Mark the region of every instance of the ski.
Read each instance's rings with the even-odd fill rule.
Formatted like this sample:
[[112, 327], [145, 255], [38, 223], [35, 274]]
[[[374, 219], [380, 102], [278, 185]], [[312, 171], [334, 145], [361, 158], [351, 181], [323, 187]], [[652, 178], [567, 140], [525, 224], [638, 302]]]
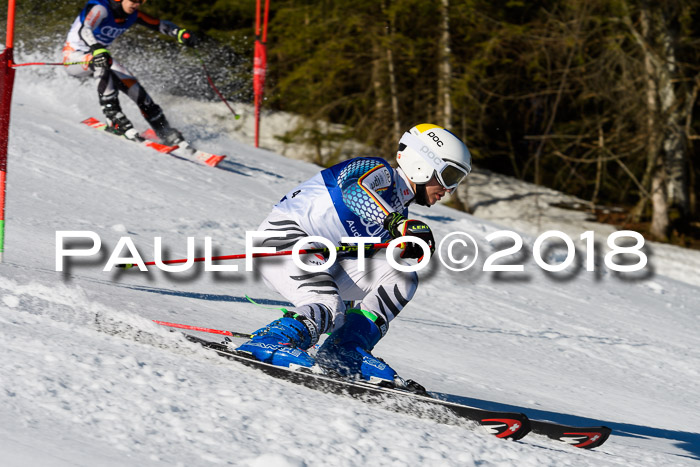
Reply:
[[[149, 130], [154, 133], [152, 138], [147, 138], [140, 134], [140, 139], [135, 140], [131, 140], [121, 135], [113, 135], [121, 137], [128, 141], [153, 149], [161, 153], [172, 155], [184, 159], [214, 167], [220, 163], [226, 156], [222, 155], [216, 155], [197, 150], [191, 147], [186, 143], [179, 145], [168, 146], [162, 143], [156, 138], [153, 130]], [[109, 132], [107, 124], [91, 117], [80, 122], [92, 128]], [[144, 133], [148, 134], [148, 130]]]
[[584, 449], [591, 449], [603, 445], [613, 431], [607, 426], [584, 427], [577, 427], [564, 425], [553, 422], [538, 420], [531, 420], [531, 427], [533, 433], [546, 436], [553, 439]]
[[205, 340], [185, 333], [187, 339], [214, 351], [221, 356], [259, 370], [273, 377], [313, 389], [334, 394], [345, 395], [371, 403], [380, 404], [386, 409], [401, 413], [405, 413], [447, 424], [457, 424], [464, 420], [475, 421], [490, 433], [500, 438], [518, 440], [525, 436], [530, 430], [529, 420], [525, 414], [483, 410], [441, 400], [407, 391], [380, 387], [372, 384], [345, 380], [318, 374], [292, 370], [258, 361], [247, 355], [231, 350], [224, 344]]
[[[183, 142], [170, 153], [183, 158], [196, 161], [214, 167], [220, 163], [226, 156], [213, 154], [194, 148], [186, 142]], [[156, 143], [161, 143], [154, 130], [149, 128], [139, 135], [147, 141], [149, 141]]]
[[122, 135], [117, 135], [108, 131], [107, 130], [107, 124], [91, 117], [84, 120], [80, 122], [92, 128], [99, 130], [106, 131], [111, 134], [124, 138], [125, 140], [133, 142], [155, 150], [162, 153], [169, 153], [177, 148], [179, 146], [171, 146], [165, 145], [161, 143], [148, 140], [131, 140]]
[[221, 356], [259, 370], [270, 376], [323, 392], [345, 395], [371, 403], [380, 404], [385, 408], [393, 411], [430, 419], [440, 423], [458, 424], [460, 419], [476, 422], [491, 434], [504, 439], [519, 440], [531, 431], [580, 448], [590, 449], [603, 445], [612, 431], [605, 426], [589, 427], [573, 427], [547, 421], [531, 420], [523, 413], [486, 410], [434, 398], [428, 394], [424, 395], [404, 389], [383, 387], [359, 381], [351, 381], [314, 373], [298, 371], [261, 362], [244, 353], [239, 353], [224, 344], [207, 340], [185, 333], [187, 339], [215, 352]]

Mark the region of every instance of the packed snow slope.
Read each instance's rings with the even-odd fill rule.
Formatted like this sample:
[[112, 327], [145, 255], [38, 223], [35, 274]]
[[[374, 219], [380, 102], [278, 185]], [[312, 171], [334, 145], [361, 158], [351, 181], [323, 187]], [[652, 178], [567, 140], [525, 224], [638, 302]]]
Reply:
[[[280, 197], [320, 168], [244, 144], [230, 126], [224, 105], [173, 98], [152, 90], [174, 124], [203, 149], [229, 155], [217, 169], [166, 156], [79, 124], [84, 117], [100, 116], [92, 83], [81, 83], [57, 73], [42, 74], [25, 69], [18, 72], [12, 107], [5, 261], [0, 267], [0, 460], [2, 466], [245, 465], [637, 465], [697, 465], [700, 458], [700, 304], [700, 288], [655, 273], [653, 254], [642, 274], [616, 274], [604, 268], [601, 248], [595, 273], [572, 265], [564, 273], [546, 274], [532, 260], [533, 236], [524, 236], [526, 249], [507, 260], [524, 264], [524, 273], [482, 272], [485, 258], [497, 248], [484, 239], [489, 233], [510, 228], [441, 206], [413, 209], [414, 216], [428, 222], [440, 238], [458, 230], [474, 236], [480, 249], [479, 261], [467, 272], [450, 272], [436, 260], [423, 272], [417, 296], [395, 321], [375, 350], [401, 373], [447, 399], [480, 407], [523, 411], [531, 417], [581, 425], [606, 424], [615, 432], [599, 450], [585, 451], [530, 434], [520, 442], [504, 442], [473, 427], [443, 425], [284, 383], [208, 353], [150, 320], [158, 320], [250, 332], [279, 316], [285, 299], [268, 290], [251, 272], [208, 272], [199, 267], [180, 273], [101, 270], [120, 237], [130, 237], [146, 261], [153, 258], [154, 237], [163, 237], [164, 258], [185, 257], [187, 237], [194, 237], [200, 251], [205, 237], [211, 237], [217, 254], [243, 253], [246, 231], [254, 230]], [[100, 255], [66, 260], [64, 272], [56, 272], [56, 231], [95, 231], [103, 243]], [[124, 101], [125, 110], [139, 127], [146, 126], [133, 105]], [[545, 257], [553, 265], [564, 258], [564, 252], [554, 249]], [[269, 309], [246, 302], [246, 294], [267, 304]], [[585, 256], [581, 241], [575, 237], [579, 260]]]

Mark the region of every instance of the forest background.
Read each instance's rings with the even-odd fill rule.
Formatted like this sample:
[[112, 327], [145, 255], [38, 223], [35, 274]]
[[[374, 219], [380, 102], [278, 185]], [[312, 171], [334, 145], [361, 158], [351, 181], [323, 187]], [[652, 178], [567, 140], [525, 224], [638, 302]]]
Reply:
[[[350, 138], [363, 143], [385, 158], [392, 158], [401, 134], [416, 123], [431, 122], [449, 128], [467, 143], [474, 157], [474, 165], [568, 193], [591, 202], [586, 208], [602, 220], [640, 231], [653, 239], [698, 247], [700, 243], [699, 175], [700, 129], [698, 101], [700, 86], [700, 0], [560, 0], [542, 1], [432, 0], [347, 0], [325, 1], [271, 0], [268, 39], [268, 68], [265, 109], [292, 112], [305, 117], [297, 128], [285, 135], [286, 140], [310, 144], [310, 160], [326, 167], [349, 155], [339, 151], [328, 153], [319, 149]], [[113, 44], [116, 51], [152, 61], [169, 92], [216, 99], [201, 79], [201, 57], [227, 97], [242, 102], [252, 101], [252, 67], [256, 4], [255, 0], [148, 0], [141, 10], [192, 29], [203, 38], [196, 55], [157, 38], [144, 28], [136, 28]], [[17, 0], [17, 38], [25, 49], [44, 49], [54, 55], [84, 2], [75, 0]], [[603, 205], [623, 208], [613, 219]], [[456, 207], [469, 210], [468, 200], [460, 195]]]

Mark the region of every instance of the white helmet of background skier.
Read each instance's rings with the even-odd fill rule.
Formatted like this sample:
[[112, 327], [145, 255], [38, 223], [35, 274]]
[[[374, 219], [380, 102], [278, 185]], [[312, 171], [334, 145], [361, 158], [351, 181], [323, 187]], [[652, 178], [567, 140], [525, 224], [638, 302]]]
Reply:
[[459, 138], [449, 131], [437, 125], [424, 123], [417, 125], [404, 134], [400, 140], [397, 155], [397, 163], [406, 176], [419, 187], [428, 183], [434, 174], [441, 185], [450, 190], [455, 189], [471, 171], [471, 155], [467, 147]]

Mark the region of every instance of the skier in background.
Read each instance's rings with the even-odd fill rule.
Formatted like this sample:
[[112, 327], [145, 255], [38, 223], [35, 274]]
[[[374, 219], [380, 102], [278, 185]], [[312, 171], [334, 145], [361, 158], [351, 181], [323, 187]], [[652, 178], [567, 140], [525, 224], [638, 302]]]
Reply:
[[[327, 271], [310, 273], [297, 267], [291, 258], [257, 262], [256, 267], [269, 287], [277, 291], [295, 305], [284, 316], [254, 333], [254, 337], [237, 349], [261, 361], [291, 368], [305, 367], [320, 372], [331, 370], [342, 376], [360, 378], [376, 384], [404, 386], [404, 382], [388, 364], [372, 356], [371, 350], [387, 332], [389, 324], [413, 297], [418, 285], [417, 273], [396, 271], [384, 257], [368, 252], [364, 271], [358, 271], [357, 257], [340, 257]], [[408, 218], [408, 207], [412, 202], [429, 207], [454, 190], [471, 170], [471, 156], [465, 144], [448, 130], [433, 124], [422, 124], [414, 127], [400, 139], [397, 156], [398, 168], [392, 168], [385, 159], [371, 157], [351, 159], [322, 171], [284, 196], [258, 228], [274, 235], [257, 242], [258, 246], [275, 247], [277, 251], [291, 248], [301, 237], [320, 236], [341, 245], [341, 237], [381, 237], [383, 242], [403, 236], [415, 236], [425, 241], [433, 252], [436, 245], [431, 230], [424, 222]], [[424, 251], [417, 243], [405, 242], [401, 257], [422, 260]], [[321, 334], [332, 332], [313, 358], [305, 351], [317, 343]], [[312, 255], [305, 255], [306, 264], [323, 264], [324, 260]], [[354, 301], [354, 307], [345, 309], [348, 301]]]
[[137, 104], [142, 114], [165, 145], [174, 145], [184, 141], [182, 134], [170, 126], [160, 106], [156, 104], [128, 69], [113, 59], [107, 47], [118, 37], [134, 24], [140, 24], [166, 35], [175, 37], [180, 44], [192, 47], [196, 45], [198, 39], [191, 32], [168, 21], [160, 20], [138, 10], [146, 0], [89, 0], [72, 25], [63, 48], [63, 63], [81, 61], [92, 61], [88, 64], [72, 65], [66, 66], [66, 70], [71, 76], [82, 77], [93, 76], [97, 78], [97, 89], [99, 101], [111, 131], [131, 139], [138, 139], [138, 134], [132, 124], [122, 111], [118, 97], [119, 91], [125, 93]]

